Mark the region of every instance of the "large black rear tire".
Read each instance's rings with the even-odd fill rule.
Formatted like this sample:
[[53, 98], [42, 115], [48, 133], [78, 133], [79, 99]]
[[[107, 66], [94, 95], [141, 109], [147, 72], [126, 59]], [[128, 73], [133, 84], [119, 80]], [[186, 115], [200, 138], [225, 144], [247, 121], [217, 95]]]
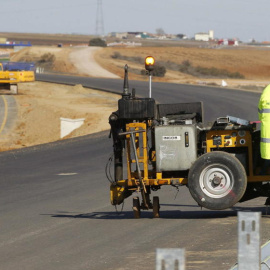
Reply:
[[192, 166], [189, 172], [188, 179], [188, 187], [191, 194], [194, 199], [199, 205], [208, 209], [216, 210], [220, 210], [232, 207], [235, 204], [241, 199], [245, 192], [247, 184], [247, 178], [245, 170], [240, 161], [232, 155], [225, 152], [215, 151], [203, 155], [199, 158], [196, 161]]

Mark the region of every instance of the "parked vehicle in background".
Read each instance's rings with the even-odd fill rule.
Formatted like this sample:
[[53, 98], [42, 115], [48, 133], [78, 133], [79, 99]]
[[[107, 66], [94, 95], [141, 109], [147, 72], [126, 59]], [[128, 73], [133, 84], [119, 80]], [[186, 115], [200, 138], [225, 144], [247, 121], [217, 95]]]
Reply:
[[1, 63], [0, 64], [0, 89], [10, 90], [12, 95], [13, 94], [17, 94], [18, 92], [18, 83], [25, 82], [30, 82], [35, 81], [35, 66], [33, 63], [17, 62], [3, 62]]

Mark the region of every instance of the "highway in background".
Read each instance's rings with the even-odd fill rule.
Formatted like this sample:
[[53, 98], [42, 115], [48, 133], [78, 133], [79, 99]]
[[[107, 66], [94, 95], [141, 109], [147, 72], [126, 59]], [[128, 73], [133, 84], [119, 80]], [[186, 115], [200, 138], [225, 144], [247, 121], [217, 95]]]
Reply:
[[[0, 153], [0, 212], [1, 216], [0, 227], [0, 269], [23, 269], [28, 270], [55, 269], [128, 270], [155, 269], [155, 248], [186, 248], [188, 269], [226, 270], [237, 261], [237, 210], [265, 211], [263, 198], [237, 205], [234, 209], [223, 211], [213, 211], [202, 209], [197, 206], [186, 187], [181, 187], [179, 191], [171, 187], [164, 187], [154, 194], [160, 196], [161, 208], [161, 219], [152, 219], [151, 211], [142, 212], [142, 219], [134, 220], [131, 208], [132, 198], [127, 198], [122, 211], [120, 206], [117, 213], [109, 201], [109, 185], [104, 172], [106, 163], [112, 151], [112, 141], [107, 138], [110, 131], [38, 146]], [[153, 97], [159, 102], [166, 103], [203, 101], [206, 121], [214, 120], [216, 117], [230, 115], [250, 120], [257, 120], [257, 107], [259, 93], [234, 90], [161, 83], [153, 83]], [[123, 86], [122, 80], [44, 75], [37, 75], [39, 80], [79, 84], [94, 88], [100, 88], [121, 93]], [[130, 81], [130, 88], [136, 88], [139, 95], [148, 96], [148, 83]], [[262, 242], [268, 241], [270, 234], [268, 227], [270, 223], [269, 216], [262, 216]]]
[[[249, 92], [238, 90], [232, 90], [225, 88], [187, 85], [183, 85], [170, 83], [153, 83], [152, 96], [158, 102], [163, 103], [194, 102], [201, 101], [204, 103], [205, 121], [213, 121], [218, 117], [227, 115], [227, 114], [250, 120], [255, 120], [258, 118], [257, 111], [257, 106], [260, 94], [255, 92]], [[94, 78], [74, 76], [64, 76], [49, 74], [37, 74], [37, 80], [52, 82], [72, 84], [72, 85], [81, 84], [86, 87], [97, 89], [101, 89], [120, 94], [123, 92], [123, 80], [119, 79], [112, 79]], [[129, 81], [130, 93], [132, 88], [135, 88], [138, 96], [145, 97], [149, 97], [149, 90], [148, 82], [144, 81]]]

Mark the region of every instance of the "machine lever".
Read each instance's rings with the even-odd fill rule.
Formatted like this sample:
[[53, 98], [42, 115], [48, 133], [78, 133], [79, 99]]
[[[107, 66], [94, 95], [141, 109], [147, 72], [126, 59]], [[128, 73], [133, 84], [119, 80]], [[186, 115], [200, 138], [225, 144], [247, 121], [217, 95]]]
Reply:
[[142, 202], [146, 209], [149, 209], [149, 205], [148, 205], [146, 197], [146, 193], [147, 193], [145, 185], [142, 179], [141, 172], [139, 165], [139, 161], [136, 149], [135, 140], [134, 134], [139, 133], [145, 132], [145, 130], [134, 130], [130, 131], [124, 132], [119, 133], [119, 136], [125, 135], [129, 135], [131, 136], [131, 140], [134, 152], [136, 164], [136, 167], [138, 175], [140, 185], [140, 189], [142, 194]]

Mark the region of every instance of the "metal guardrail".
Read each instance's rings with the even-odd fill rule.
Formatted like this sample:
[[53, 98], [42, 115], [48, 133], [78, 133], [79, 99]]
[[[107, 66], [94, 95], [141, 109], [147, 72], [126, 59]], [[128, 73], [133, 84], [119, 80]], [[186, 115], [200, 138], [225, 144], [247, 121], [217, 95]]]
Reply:
[[[261, 253], [260, 268], [256, 268], [258, 269], [265, 270], [270, 270], [270, 241], [269, 241], [262, 245], [261, 249]], [[236, 265], [231, 268], [230, 270], [241, 270], [241, 269], [237, 263]], [[248, 270], [252, 268], [247, 268]]]
[[263, 245], [261, 249], [261, 270], [269, 270], [270, 268], [270, 241], [269, 241]]
[[[229, 270], [270, 270], [270, 241], [266, 242], [260, 249], [260, 226], [261, 212], [238, 212], [238, 263]], [[185, 270], [185, 249], [157, 249], [156, 254], [156, 270]]]

